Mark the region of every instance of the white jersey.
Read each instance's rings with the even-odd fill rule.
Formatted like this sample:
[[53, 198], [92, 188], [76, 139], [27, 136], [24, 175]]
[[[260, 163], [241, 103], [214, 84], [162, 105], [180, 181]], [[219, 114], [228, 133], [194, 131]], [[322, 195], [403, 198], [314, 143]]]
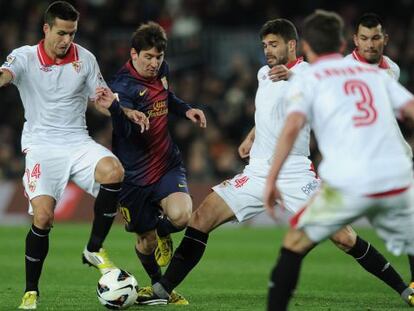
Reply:
[[298, 111], [305, 114], [313, 129], [316, 136], [323, 160], [319, 168], [319, 174], [323, 180], [333, 187], [345, 192], [361, 195], [384, 192], [395, 189], [406, 187], [412, 182], [412, 165], [411, 160], [405, 151], [395, 126], [395, 119], [392, 109], [398, 110], [414, 96], [383, 71], [350, 59], [344, 59], [339, 53], [327, 56], [322, 57], [316, 62], [304, 73], [294, 76], [287, 93], [288, 113]]
[[[383, 69], [393, 78], [397, 81], [399, 80], [400, 74], [400, 70], [399, 66], [388, 57], [384, 55], [383, 55], [380, 60], [378, 64], [370, 64], [373, 66]], [[357, 50], [354, 50], [354, 51], [346, 56], [344, 57], [347, 59], [354, 59], [358, 61], [363, 63], [367, 63], [367, 61], [359, 54]]]
[[[369, 64], [375, 67], [385, 70], [392, 78], [398, 81], [400, 76], [400, 70], [399, 66], [388, 57], [383, 55], [380, 60], [378, 64]], [[398, 128], [399, 136], [403, 143], [404, 143], [407, 154], [413, 159], [413, 152], [411, 147], [405, 139], [400, 129], [396, 120], [395, 121], [395, 126]], [[365, 59], [359, 54], [357, 50], [354, 50], [353, 52], [344, 57], [347, 59], [353, 59], [363, 63], [367, 63]]]
[[2, 68], [11, 72], [13, 77], [12, 82], [18, 89], [23, 103], [25, 120], [22, 136], [22, 150], [38, 145], [80, 144], [90, 139], [87, 130], [85, 116], [88, 100], [94, 97], [96, 86], [106, 86], [95, 58], [87, 49], [73, 43], [65, 57], [58, 65], [46, 55], [42, 40], [37, 46], [25, 46], [15, 49], [8, 57]]
[[[289, 82], [284, 80], [276, 82], [271, 81], [268, 76], [270, 67], [266, 65], [261, 68], [258, 72], [258, 87], [255, 100], [256, 109], [255, 116], [255, 135], [254, 142], [250, 151], [250, 165], [254, 166], [256, 162], [262, 169], [268, 173], [277, 141], [283, 127], [286, 116], [286, 107], [284, 99]], [[311, 162], [306, 158], [309, 156], [310, 128], [306, 126], [301, 132], [291, 152], [286, 164], [284, 165], [282, 173], [290, 170], [289, 165], [294, 165], [298, 160], [303, 162], [304, 160], [309, 163], [308, 169]], [[294, 75], [299, 75], [310, 66], [309, 64], [299, 59], [289, 66]]]

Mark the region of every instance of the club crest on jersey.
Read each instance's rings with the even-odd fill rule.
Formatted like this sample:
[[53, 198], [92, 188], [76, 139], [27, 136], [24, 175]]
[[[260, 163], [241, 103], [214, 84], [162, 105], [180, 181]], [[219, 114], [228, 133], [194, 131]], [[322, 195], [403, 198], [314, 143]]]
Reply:
[[98, 73], [97, 77], [100, 84], [103, 85], [105, 82], [103, 77], [101, 73], [102, 72], [98, 72]]
[[10, 67], [13, 62], [15, 61], [16, 57], [12, 55], [9, 55], [6, 59], [6, 63], [5, 61], [4, 66], [9, 67]]
[[163, 86], [167, 91], [168, 89], [168, 82], [166, 77], [165, 76], [161, 78], [161, 83], [162, 81]]
[[79, 73], [81, 69], [81, 66], [82, 62], [80, 61], [76, 61], [72, 62], [72, 65], [74, 69], [77, 73]]
[[33, 193], [35, 190], [37, 185], [37, 181], [34, 179], [35, 180], [31, 180], [28, 185], [29, 189], [29, 191]]
[[51, 72], [52, 70], [51, 66], [46, 66], [42, 65], [40, 68], [41, 71], [47, 72]]

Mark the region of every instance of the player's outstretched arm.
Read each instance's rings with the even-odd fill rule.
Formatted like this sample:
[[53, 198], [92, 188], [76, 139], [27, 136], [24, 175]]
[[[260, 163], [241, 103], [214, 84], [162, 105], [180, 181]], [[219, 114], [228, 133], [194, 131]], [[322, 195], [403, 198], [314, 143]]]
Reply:
[[140, 132], [143, 133], [143, 132], [148, 130], [150, 126], [149, 120], [147, 116], [143, 112], [136, 110], [124, 107], [120, 108], [122, 109], [126, 117], [131, 121], [136, 124], [140, 126], [141, 130]]
[[201, 128], [206, 128], [207, 126], [207, 122], [203, 111], [199, 109], [194, 108], [190, 108], [192, 109], [187, 110], [185, 114], [187, 118], [191, 120], [194, 123], [199, 123], [199, 124]]
[[1, 87], [10, 83], [13, 77], [11, 73], [7, 70], [1, 69], [0, 67], [0, 87]]
[[305, 115], [299, 112], [291, 112], [286, 119], [285, 125], [278, 140], [274, 155], [272, 164], [266, 182], [264, 197], [264, 206], [269, 215], [273, 218], [275, 218], [274, 206], [276, 202], [282, 204], [282, 198], [276, 186], [276, 181], [280, 171], [293, 146], [295, 141], [306, 121]]
[[255, 128], [254, 126], [240, 145], [238, 149], [239, 156], [243, 159], [249, 157], [250, 151], [254, 141], [255, 137]]

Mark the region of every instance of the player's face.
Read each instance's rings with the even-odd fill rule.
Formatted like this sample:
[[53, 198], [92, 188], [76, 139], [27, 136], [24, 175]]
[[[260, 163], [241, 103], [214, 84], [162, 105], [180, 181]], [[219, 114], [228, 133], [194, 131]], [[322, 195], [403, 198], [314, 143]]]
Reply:
[[267, 63], [269, 67], [272, 67], [278, 65], [286, 64], [288, 61], [288, 56], [289, 50], [288, 45], [281, 36], [273, 34], [267, 34], [262, 40], [262, 44]]
[[381, 25], [377, 25], [376, 27], [368, 28], [361, 25], [358, 28], [358, 32], [354, 36], [354, 43], [358, 50], [359, 54], [365, 58], [367, 62], [374, 64], [379, 63], [380, 59], [383, 54], [384, 47], [386, 46], [388, 39], [387, 35], [384, 34]]
[[155, 78], [157, 75], [161, 65], [164, 59], [164, 52], [160, 52], [154, 47], [148, 50], [142, 50], [138, 53], [136, 53], [135, 49], [131, 49], [131, 57], [135, 68], [140, 75], [145, 78], [150, 79]]
[[63, 58], [67, 53], [72, 42], [73, 42], [77, 28], [77, 21], [71, 21], [55, 18], [55, 21], [53, 25], [45, 24], [43, 28], [45, 35], [45, 43], [46, 51], [50, 53], [52, 57]]

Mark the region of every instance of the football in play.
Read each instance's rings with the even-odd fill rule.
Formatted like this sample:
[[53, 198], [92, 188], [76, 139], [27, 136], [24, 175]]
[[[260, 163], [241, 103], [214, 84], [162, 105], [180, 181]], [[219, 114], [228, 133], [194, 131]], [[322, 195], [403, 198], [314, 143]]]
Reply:
[[124, 309], [134, 304], [137, 298], [138, 283], [134, 276], [126, 271], [119, 269], [114, 269], [107, 273], [106, 273], [99, 279], [97, 287], [97, 297], [101, 304], [110, 309]]

